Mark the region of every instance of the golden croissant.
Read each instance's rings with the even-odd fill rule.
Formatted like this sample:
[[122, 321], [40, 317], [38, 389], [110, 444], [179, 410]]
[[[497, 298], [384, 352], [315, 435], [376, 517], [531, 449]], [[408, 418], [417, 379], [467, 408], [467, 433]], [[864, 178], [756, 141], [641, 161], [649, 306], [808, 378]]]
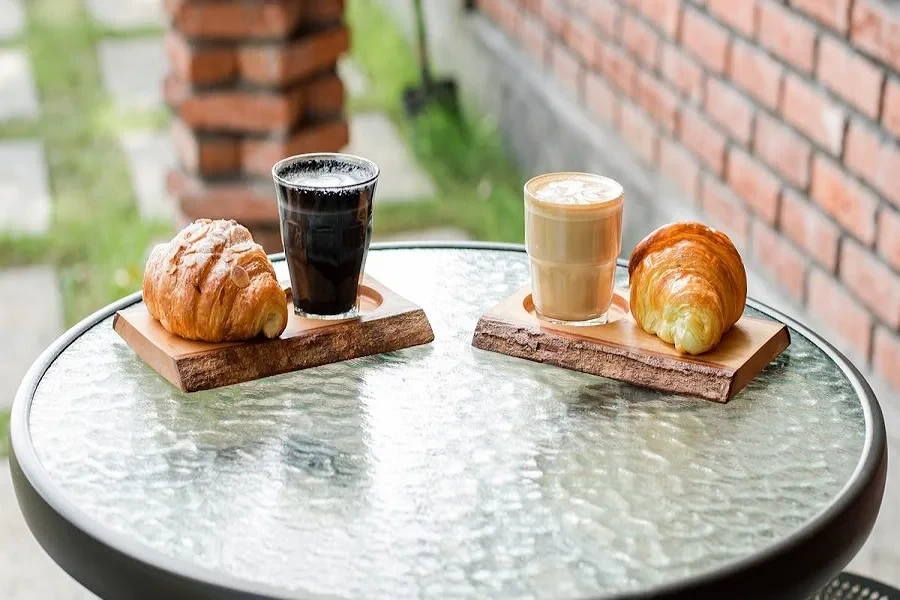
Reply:
[[288, 317], [286, 295], [278, 281], [273, 267], [261, 246], [255, 243], [248, 229], [231, 220], [199, 219], [183, 229], [170, 242], [154, 246], [147, 263], [143, 280], [143, 299], [150, 315], [172, 334], [188, 339], [212, 342], [247, 340], [261, 334], [269, 338], [277, 337], [284, 331]]
[[681, 222], [661, 227], [642, 240], [633, 251], [629, 261], [630, 309], [635, 319], [642, 329], [674, 345], [678, 350], [692, 354], [700, 354], [713, 348], [741, 316], [745, 306], [747, 290], [746, 272], [741, 257], [728, 236], [701, 223]]

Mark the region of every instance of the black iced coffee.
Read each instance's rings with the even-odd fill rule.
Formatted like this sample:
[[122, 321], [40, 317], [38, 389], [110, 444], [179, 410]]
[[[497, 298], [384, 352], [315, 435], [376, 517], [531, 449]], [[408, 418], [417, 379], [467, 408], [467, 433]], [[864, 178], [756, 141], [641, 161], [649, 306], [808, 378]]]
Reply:
[[324, 153], [294, 156], [278, 162], [272, 169], [278, 200], [282, 238], [291, 281], [294, 309], [298, 315], [314, 318], [336, 319], [351, 318], [358, 314], [359, 288], [371, 236], [373, 198], [379, 172], [377, 166], [371, 161], [351, 155]]

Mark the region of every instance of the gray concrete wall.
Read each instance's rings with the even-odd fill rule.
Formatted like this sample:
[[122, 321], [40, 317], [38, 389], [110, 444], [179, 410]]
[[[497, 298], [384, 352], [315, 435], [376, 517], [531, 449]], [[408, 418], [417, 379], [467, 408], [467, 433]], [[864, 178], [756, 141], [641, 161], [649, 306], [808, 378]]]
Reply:
[[[496, 120], [498, 130], [525, 179], [536, 174], [562, 170], [581, 170], [602, 173], [621, 181], [626, 190], [625, 225], [623, 235], [623, 256], [628, 256], [636, 243], [656, 226], [679, 219], [703, 219], [691, 202], [635, 157], [618, 134], [594, 122], [580, 104], [486, 19], [465, 9], [463, 0], [425, 0], [426, 25], [429, 29], [429, 45], [436, 73], [458, 79], [467, 107]], [[900, 399], [890, 392], [890, 388], [870, 372], [864, 371], [883, 407], [889, 440], [888, 482], [882, 508], [872, 536], [849, 568], [900, 587], [900, 545], [894, 541], [900, 536]], [[786, 296], [751, 263], [747, 261], [749, 294], [754, 298], [776, 308], [819, 332], [824, 328]], [[411, 0], [381, 0], [411, 40], [413, 31]], [[866, 364], [836, 338], [831, 341], [857, 364]]]

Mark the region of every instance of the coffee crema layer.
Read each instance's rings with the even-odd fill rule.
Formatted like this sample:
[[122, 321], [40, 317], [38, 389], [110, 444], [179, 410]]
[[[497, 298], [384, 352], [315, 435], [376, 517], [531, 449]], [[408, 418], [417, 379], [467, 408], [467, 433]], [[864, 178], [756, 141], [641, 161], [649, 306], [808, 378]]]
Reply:
[[295, 172], [284, 178], [290, 184], [302, 187], [325, 188], [351, 186], [360, 183], [365, 180], [344, 172], [319, 173], [313, 172]]
[[534, 199], [543, 203], [569, 205], [590, 205], [604, 203], [619, 199], [623, 194], [623, 187], [616, 181], [604, 176], [582, 173], [556, 173], [533, 178], [526, 187], [526, 192], [531, 194]]
[[273, 168], [273, 175], [277, 183], [289, 186], [321, 190], [324, 194], [342, 188], [365, 185], [377, 177], [378, 169], [376, 165], [365, 159], [351, 155], [332, 153], [319, 153], [315, 154], [299, 155], [281, 160]]

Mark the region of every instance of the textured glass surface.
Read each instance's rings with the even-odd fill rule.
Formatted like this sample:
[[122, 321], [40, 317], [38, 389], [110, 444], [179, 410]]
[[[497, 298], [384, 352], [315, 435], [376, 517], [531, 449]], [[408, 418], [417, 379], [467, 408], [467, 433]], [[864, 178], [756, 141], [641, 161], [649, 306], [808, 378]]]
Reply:
[[191, 395], [181, 394], [140, 361], [104, 321], [73, 344], [52, 366], [36, 392], [30, 423], [39, 459], [67, 498], [96, 521], [169, 556], [253, 582], [355, 598], [572, 597], [607, 594], [665, 583], [736, 560], [796, 530], [836, 496], [858, 462], [864, 442], [864, 415], [852, 388], [828, 357], [794, 331], [792, 346], [728, 405], [663, 394], [600, 378], [473, 349], [470, 338], [480, 313], [527, 282], [525, 255], [498, 251], [418, 250], [372, 251], [368, 271], [425, 308], [437, 336], [430, 345]]

